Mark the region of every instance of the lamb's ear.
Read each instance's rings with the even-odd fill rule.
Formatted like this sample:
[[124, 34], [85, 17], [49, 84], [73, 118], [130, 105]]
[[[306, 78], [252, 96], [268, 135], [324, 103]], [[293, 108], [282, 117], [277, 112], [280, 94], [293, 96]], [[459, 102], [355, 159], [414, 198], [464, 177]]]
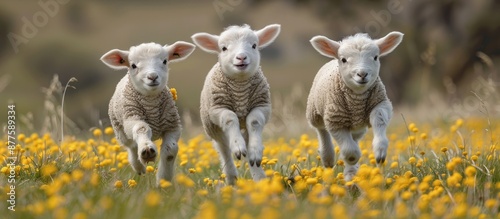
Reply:
[[403, 34], [395, 31], [388, 34], [384, 37], [376, 40], [375, 42], [378, 46], [380, 51], [380, 56], [383, 56], [388, 54], [394, 50], [401, 42], [403, 38]]
[[203, 50], [210, 53], [219, 53], [220, 51], [218, 44], [219, 38], [219, 36], [206, 33], [196, 33], [191, 37], [194, 43]]
[[259, 40], [258, 47], [260, 49], [264, 48], [271, 44], [277, 37], [279, 35], [281, 26], [278, 24], [272, 24], [265, 27], [260, 30], [256, 31], [254, 31], [257, 36]]
[[165, 44], [164, 48], [168, 51], [169, 58], [168, 56], [168, 61], [171, 62], [179, 61], [183, 60], [189, 56], [195, 49], [195, 45], [183, 41], [179, 41], [169, 46]]
[[310, 41], [313, 47], [321, 54], [327, 57], [332, 58], [339, 58], [338, 55], [338, 50], [340, 46], [338, 42], [331, 40], [324, 36], [314, 36]]
[[129, 51], [126, 51], [117, 49], [113, 49], [108, 52], [102, 56], [100, 60], [105, 64], [111, 68], [119, 70], [122, 69], [126, 69], [129, 67], [129, 63], [128, 59]]

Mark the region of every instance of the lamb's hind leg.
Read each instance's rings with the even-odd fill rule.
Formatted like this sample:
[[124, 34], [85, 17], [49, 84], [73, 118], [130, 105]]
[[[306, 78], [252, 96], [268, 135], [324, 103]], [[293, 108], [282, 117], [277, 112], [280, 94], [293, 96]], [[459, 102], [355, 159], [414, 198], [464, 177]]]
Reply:
[[223, 170], [223, 172], [226, 176], [226, 183], [230, 185], [235, 185], [237, 178], [237, 170], [233, 160], [229, 146], [220, 142], [213, 140], [214, 149], [215, 148], [216, 148], [219, 154], [221, 163], [221, 167]]
[[341, 156], [345, 162], [344, 175], [344, 179], [347, 181], [351, 181], [356, 174], [359, 167], [358, 162], [361, 155], [360, 149], [356, 141], [354, 141], [352, 134], [349, 130], [337, 130], [335, 131], [331, 131], [331, 135], [332, 135], [339, 145], [341, 150]]
[[326, 129], [322, 128], [317, 128], [316, 130], [318, 137], [319, 143], [319, 147], [318, 151], [320, 155], [320, 157], [325, 167], [333, 167], [335, 163], [335, 153], [333, 144], [330, 135]]
[[179, 131], [168, 132], [163, 136], [160, 154], [160, 158], [159, 167], [157, 175], [157, 184], [159, 184], [161, 179], [166, 179], [164, 180], [172, 181], [174, 174], [175, 161], [178, 151], [178, 141], [180, 137], [181, 132]]

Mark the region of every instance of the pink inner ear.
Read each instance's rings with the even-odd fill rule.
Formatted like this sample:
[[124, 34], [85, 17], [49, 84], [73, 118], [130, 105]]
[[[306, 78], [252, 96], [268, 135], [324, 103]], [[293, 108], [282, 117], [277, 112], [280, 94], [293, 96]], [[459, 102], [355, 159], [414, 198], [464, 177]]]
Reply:
[[329, 43], [323, 40], [320, 40], [316, 42], [320, 45], [320, 47], [324, 52], [328, 54], [333, 55], [335, 54], [335, 51], [334, 51]]
[[209, 50], [218, 51], [218, 46], [217, 41], [215, 41], [208, 36], [200, 36], [196, 38], [196, 42], [197, 40], [200, 47], [203, 47]]
[[379, 45], [380, 53], [384, 53], [389, 50], [391, 50], [394, 45], [396, 42], [398, 38], [398, 36], [392, 35], [390, 35]]
[[118, 54], [112, 54], [113, 55], [110, 55], [109, 59], [114, 63], [112, 64], [119, 65], [125, 63], [125, 60]]

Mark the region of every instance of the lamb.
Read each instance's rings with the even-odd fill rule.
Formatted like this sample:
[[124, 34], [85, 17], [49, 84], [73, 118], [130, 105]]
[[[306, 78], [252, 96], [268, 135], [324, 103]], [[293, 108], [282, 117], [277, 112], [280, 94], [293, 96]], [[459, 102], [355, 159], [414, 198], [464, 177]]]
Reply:
[[366, 34], [358, 34], [346, 38], [339, 42], [331, 40], [323, 36], [316, 36], [311, 39], [312, 46], [321, 54], [334, 60], [327, 63], [320, 69], [314, 80], [308, 99], [306, 113], [307, 120], [316, 130], [319, 141], [319, 154], [324, 166], [333, 167], [335, 154], [331, 137], [340, 145], [340, 158], [345, 161], [344, 177], [346, 181], [350, 181], [357, 172], [359, 166], [358, 162], [361, 152], [358, 143], [371, 125], [374, 135], [373, 144], [373, 150], [377, 164], [385, 162], [388, 145], [388, 140], [386, 136], [386, 128], [392, 116], [392, 105], [386, 94], [385, 88], [379, 76], [380, 63], [379, 58], [392, 52], [402, 41], [403, 34], [399, 32], [392, 32], [382, 38], [373, 40]]
[[196, 47], [190, 43], [180, 41], [170, 45], [161, 46], [155, 43], [144, 43], [137, 46], [132, 46], [129, 51], [114, 49], [101, 56], [101, 61], [111, 68], [116, 70], [127, 69], [127, 75], [122, 78], [118, 84], [109, 104], [109, 116], [118, 142], [128, 149], [128, 159], [132, 167], [139, 175], [144, 174], [146, 170], [145, 165], [149, 162], [154, 162], [157, 155], [157, 149], [153, 141], [162, 138], [160, 159], [157, 174], [157, 185], [162, 179], [171, 181], [174, 174], [174, 164], [178, 149], [177, 143], [181, 133], [181, 124], [179, 114], [171, 93], [167, 86], [168, 74], [168, 63], [182, 60], [188, 57]]
[[226, 182], [231, 185], [235, 184], [237, 177], [237, 171], [231, 154], [235, 155], [238, 160], [242, 156], [248, 158], [252, 178], [257, 181], [266, 177], [261, 166], [263, 149], [262, 136], [263, 128], [270, 116], [271, 108], [269, 85], [260, 67], [260, 54], [258, 50], [263, 49], [274, 41], [280, 32], [280, 25], [274, 24], [257, 31], [252, 31], [248, 25], [238, 26], [230, 26], [219, 36], [206, 33], [197, 33], [192, 36], [193, 42], [204, 51], [218, 54], [218, 61], [208, 73], [201, 93], [200, 108], [201, 120], [205, 131], [213, 140], [214, 148], [218, 151], [223, 171], [226, 176]]

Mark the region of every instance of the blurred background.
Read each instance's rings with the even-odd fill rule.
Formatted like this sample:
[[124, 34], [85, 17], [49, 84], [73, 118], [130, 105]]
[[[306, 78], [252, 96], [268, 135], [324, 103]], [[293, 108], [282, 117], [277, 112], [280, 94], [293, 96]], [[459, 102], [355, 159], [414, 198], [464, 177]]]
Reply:
[[[190, 36], [197, 32], [220, 33], [225, 26], [248, 23], [254, 29], [259, 29], [269, 24], [278, 23], [282, 25], [281, 34], [273, 44], [262, 51], [262, 68], [270, 83], [273, 100], [273, 121], [266, 126], [267, 133], [289, 135], [312, 131], [304, 120], [305, 104], [312, 81], [319, 68], [329, 60], [315, 51], [308, 41], [315, 35], [324, 35], [336, 40], [358, 32], [366, 32], [373, 38], [379, 38], [394, 30], [405, 33], [403, 43], [391, 54], [381, 59], [381, 77], [395, 106], [394, 122], [403, 122], [401, 114], [408, 120], [437, 118], [447, 120], [474, 115], [500, 116], [500, 77], [498, 72], [500, 59], [500, 1], [492, 0], [417, 0], [278, 0], [274, 1], [254, 0], [183, 0], [152, 0], [146, 1], [118, 0], [103, 1], [91, 0], [41, 0], [37, 1], [0, 1], [0, 104], [0, 115], [7, 115], [7, 104], [15, 103], [18, 117], [18, 128], [26, 132], [59, 132], [63, 93], [67, 89], [64, 96], [65, 134], [78, 134], [91, 128], [110, 126], [107, 114], [108, 102], [117, 83], [127, 72], [110, 70], [98, 59], [106, 52], [114, 48], [123, 49], [145, 42], [169, 44], [179, 40], [191, 42]], [[200, 134], [199, 97], [206, 74], [217, 60], [216, 56], [197, 49], [186, 61], [170, 64], [169, 86], [177, 89], [179, 96], [178, 105], [184, 121], [184, 135]], [[72, 77], [78, 80], [66, 86]], [[0, 123], [3, 127], [6, 123], [3, 118]]]

